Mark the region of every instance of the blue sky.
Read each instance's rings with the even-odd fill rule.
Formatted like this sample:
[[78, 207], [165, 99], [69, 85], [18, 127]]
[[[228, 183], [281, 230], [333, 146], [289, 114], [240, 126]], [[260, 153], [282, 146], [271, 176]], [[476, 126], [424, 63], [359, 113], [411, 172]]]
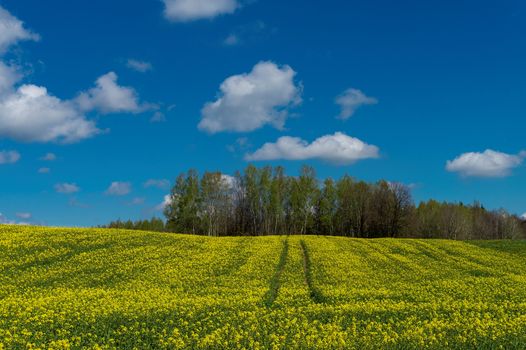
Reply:
[[526, 119], [526, 3], [520, 0], [490, 1], [357, 1], [199, 0], [71, 1], [1, 0], [0, 21], [0, 221], [79, 226], [103, 224], [115, 218], [136, 219], [157, 216], [170, 182], [186, 169], [219, 170], [229, 175], [251, 162], [257, 165], [283, 165], [294, 175], [303, 163], [315, 166], [321, 178], [346, 174], [370, 181], [384, 179], [412, 184], [415, 200], [481, 201], [489, 208], [505, 208], [520, 215], [526, 211], [525, 123]]

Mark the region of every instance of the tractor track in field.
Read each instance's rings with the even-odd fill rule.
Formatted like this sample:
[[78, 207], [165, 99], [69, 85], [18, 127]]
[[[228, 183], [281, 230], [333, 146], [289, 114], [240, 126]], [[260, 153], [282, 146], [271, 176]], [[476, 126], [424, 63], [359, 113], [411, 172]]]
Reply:
[[300, 240], [300, 245], [302, 250], [303, 260], [303, 264], [305, 283], [308, 287], [309, 293], [310, 298], [316, 303], [321, 303], [325, 302], [325, 298], [321, 292], [316, 287], [313, 280], [312, 273], [312, 264], [310, 258], [309, 252], [306, 244], [304, 240]]
[[280, 288], [280, 279], [285, 266], [287, 261], [288, 255], [289, 246], [288, 239], [283, 241], [283, 245], [279, 260], [274, 274], [270, 282], [269, 289], [265, 295], [263, 300], [263, 304], [267, 307], [271, 307], [276, 299]]

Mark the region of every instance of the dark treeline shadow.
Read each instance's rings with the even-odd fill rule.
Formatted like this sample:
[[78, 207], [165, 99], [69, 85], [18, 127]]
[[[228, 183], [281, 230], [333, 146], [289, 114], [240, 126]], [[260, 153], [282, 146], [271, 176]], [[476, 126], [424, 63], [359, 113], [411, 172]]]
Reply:
[[415, 205], [409, 187], [403, 184], [384, 181], [369, 183], [357, 180], [347, 175], [336, 180], [328, 178], [320, 182], [312, 167], [304, 166], [299, 176], [287, 176], [283, 167], [267, 167], [259, 168], [249, 165], [243, 173], [237, 172], [233, 178], [218, 172], [205, 172], [201, 177], [194, 169], [179, 175], [171, 192], [171, 202], [165, 209], [166, 222], [156, 219], [132, 222], [115, 221], [105, 227], [151, 230], [214, 236], [242, 236], [311, 234], [369, 238], [388, 237], [465, 239], [518, 239], [526, 237], [526, 223], [516, 216], [510, 214], [504, 210], [488, 211], [478, 202], [468, 205], [431, 200]]

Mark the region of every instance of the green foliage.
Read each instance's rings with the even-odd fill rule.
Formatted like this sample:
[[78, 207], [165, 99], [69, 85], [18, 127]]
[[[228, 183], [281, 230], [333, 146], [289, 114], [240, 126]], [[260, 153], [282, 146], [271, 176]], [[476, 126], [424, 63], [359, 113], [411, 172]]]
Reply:
[[155, 217], [149, 220], [141, 220], [133, 221], [129, 220], [125, 221], [118, 220], [110, 222], [108, 225], [101, 226], [101, 228], [107, 228], [124, 229], [133, 230], [152, 231], [163, 232], [167, 230], [164, 221], [161, 219]]
[[431, 200], [415, 206], [409, 188], [403, 184], [384, 181], [373, 183], [358, 181], [347, 175], [337, 180], [327, 179], [320, 183], [313, 168], [304, 166], [298, 177], [286, 176], [283, 167], [268, 167], [258, 168], [250, 164], [243, 173], [238, 172], [233, 180], [217, 172], [206, 172], [200, 178], [195, 170], [179, 175], [171, 192], [171, 204], [166, 207], [167, 231], [214, 236], [260, 235], [281, 234], [312, 234], [370, 238], [387, 237], [409, 237], [463, 239], [505, 239], [526, 237], [526, 226], [516, 217], [502, 210], [490, 212], [477, 203], [469, 206], [453, 203], [441, 203]]

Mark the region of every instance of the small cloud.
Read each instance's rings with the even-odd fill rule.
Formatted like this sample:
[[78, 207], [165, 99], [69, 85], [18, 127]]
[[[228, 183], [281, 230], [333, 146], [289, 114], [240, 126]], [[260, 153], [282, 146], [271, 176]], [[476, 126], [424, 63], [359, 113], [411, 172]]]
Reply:
[[224, 184], [230, 189], [234, 188], [235, 185], [237, 180], [236, 179], [236, 178], [230, 175], [224, 174], [222, 174], [221, 177]]
[[163, 211], [166, 207], [172, 203], [171, 195], [166, 195], [163, 197], [163, 201], [154, 208], [157, 211]]
[[523, 220], [526, 220], [526, 213], [524, 213], [524, 214], [519, 217]]
[[340, 119], [345, 120], [351, 117], [356, 111], [359, 107], [367, 105], [373, 105], [378, 103], [378, 99], [366, 96], [363, 92], [357, 89], [350, 88], [337, 97], [335, 101], [341, 107], [341, 111], [338, 117]]
[[50, 171], [50, 168], [46, 167], [42, 167], [38, 169], [38, 173], [41, 174], [46, 174], [50, 173], [51, 169]]
[[144, 183], [144, 187], [147, 188], [154, 187], [160, 189], [168, 189], [170, 186], [170, 181], [166, 179], [149, 179]]
[[74, 183], [59, 183], [54, 186], [56, 192], [59, 193], [64, 194], [68, 194], [75, 193], [80, 191], [80, 188]]
[[526, 152], [521, 152], [517, 155], [508, 154], [488, 149], [481, 153], [479, 152], [470, 152], [462, 154], [453, 160], [446, 162], [446, 171], [459, 173], [462, 177], [480, 177], [493, 178], [506, 177], [511, 175], [513, 169], [520, 166], [526, 157]]
[[27, 40], [31, 40], [36, 41], [40, 40], [40, 36], [36, 34], [25, 28], [24, 23], [0, 6], [0, 50], [0, 54], [5, 52], [9, 47], [15, 44], [20, 41]]
[[127, 67], [138, 72], [143, 73], [147, 72], [152, 70], [153, 68], [152, 64], [148, 62], [136, 60], [134, 59], [129, 59], [126, 64]]
[[129, 182], [112, 182], [108, 189], [106, 190], [105, 194], [115, 196], [123, 196], [129, 194], [131, 191], [131, 183]]
[[48, 153], [46, 154], [40, 158], [40, 160], [45, 161], [53, 161], [57, 159], [57, 156], [53, 153]]
[[165, 114], [159, 111], [155, 112], [154, 115], [150, 118], [150, 122], [155, 123], [165, 122], [166, 120], [166, 118]]
[[253, 153], [245, 155], [245, 160], [250, 161], [276, 160], [280, 159], [289, 160], [300, 160], [317, 159], [336, 164], [345, 165], [352, 164], [360, 160], [379, 158], [379, 150], [376, 146], [367, 144], [360, 140], [349, 136], [341, 132], [336, 132], [335, 134], [322, 136], [310, 143], [297, 137], [282, 136], [274, 143], [266, 143], [259, 149]]
[[110, 72], [97, 79], [96, 86], [87, 91], [81, 93], [75, 100], [80, 110], [85, 112], [97, 110], [104, 114], [115, 113], [140, 113], [153, 107], [148, 104], [140, 104], [137, 92], [131, 87], [122, 86], [117, 83], [118, 77], [114, 72]]
[[235, 0], [163, 0], [165, 5], [164, 14], [167, 19], [176, 22], [187, 22], [204, 19], [210, 19], [222, 15], [234, 13], [236, 9], [240, 7], [240, 4]]
[[290, 66], [279, 66], [272, 62], [260, 62], [254, 66], [251, 72], [229, 77], [221, 85], [217, 100], [206, 103], [202, 109], [202, 118], [198, 126], [200, 130], [213, 134], [224, 131], [247, 132], [255, 130], [269, 124], [278, 129], [282, 129], [288, 116], [288, 109], [301, 102], [302, 86], [294, 81], [296, 73]]
[[21, 219], [26, 220], [30, 219], [32, 216], [32, 214], [27, 212], [18, 212], [20, 213], [16, 213], [16, 216]]
[[21, 157], [19, 152], [15, 151], [0, 151], [0, 165], [5, 164], [11, 164], [15, 163], [19, 161]]

